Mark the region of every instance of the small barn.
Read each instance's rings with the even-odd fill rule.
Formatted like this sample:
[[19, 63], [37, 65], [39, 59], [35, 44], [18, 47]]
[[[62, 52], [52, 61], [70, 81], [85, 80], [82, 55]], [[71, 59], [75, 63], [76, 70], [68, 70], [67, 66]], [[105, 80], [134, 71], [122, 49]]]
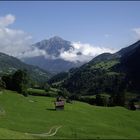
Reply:
[[134, 105], [136, 110], [140, 110], [140, 105], [134, 104], [136, 105]]
[[64, 100], [62, 97], [57, 97], [57, 100], [54, 102], [55, 106], [55, 110], [64, 110], [65, 101]]

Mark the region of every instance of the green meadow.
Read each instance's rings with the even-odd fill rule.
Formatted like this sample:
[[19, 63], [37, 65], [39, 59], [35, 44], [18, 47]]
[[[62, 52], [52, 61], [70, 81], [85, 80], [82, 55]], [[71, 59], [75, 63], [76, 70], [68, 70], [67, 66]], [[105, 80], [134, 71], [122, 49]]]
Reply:
[[140, 139], [140, 111], [131, 111], [126, 109], [122, 107], [102, 107], [92, 106], [88, 104], [76, 101], [71, 104], [67, 103], [65, 105], [65, 111], [54, 111], [54, 104], [55, 98], [50, 97], [46, 97], [32, 96], [25, 97], [15, 92], [6, 90], [1, 92], [0, 93], [0, 138], [2, 139], [6, 138], [11, 139], [37, 139], [35, 138], [44, 139], [58, 139], [60, 138], [87, 139], [91, 138], [94, 139], [104, 138], [109, 139], [115, 138], [119, 139], [129, 139], [127, 138], [133, 139], [135, 138]]

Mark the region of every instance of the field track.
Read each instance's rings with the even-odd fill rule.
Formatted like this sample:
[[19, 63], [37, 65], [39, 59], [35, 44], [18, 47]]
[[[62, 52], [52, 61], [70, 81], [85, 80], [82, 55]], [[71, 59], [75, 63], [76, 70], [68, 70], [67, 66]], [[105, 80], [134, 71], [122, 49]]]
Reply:
[[[57, 131], [63, 126], [54, 126], [48, 131], [50, 132], [40, 134], [36, 134], [28, 133], [24, 133], [27, 135], [37, 136], [41, 137], [45, 137], [52, 136], [56, 135]], [[54, 133], [53, 131], [54, 129]]]

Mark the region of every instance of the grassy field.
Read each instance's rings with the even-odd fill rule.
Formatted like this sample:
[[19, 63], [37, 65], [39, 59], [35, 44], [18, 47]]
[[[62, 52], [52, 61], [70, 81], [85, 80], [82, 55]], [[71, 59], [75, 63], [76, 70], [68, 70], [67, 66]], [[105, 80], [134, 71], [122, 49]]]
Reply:
[[30, 88], [26, 91], [28, 91], [28, 93], [32, 94], [36, 93], [37, 94], [45, 94], [47, 92], [45, 90], [39, 89]]
[[47, 96], [56, 97], [57, 93], [58, 93], [58, 89], [54, 88], [50, 88], [49, 91], [46, 91], [42, 89], [28, 88], [30, 89], [27, 89], [28, 94], [33, 95], [40, 96], [44, 96], [42, 95]]
[[[56, 139], [63, 138], [71, 138], [75, 139], [77, 138], [81, 139], [95, 138], [93, 139], [104, 138], [108, 138], [106, 139], [113, 138], [127, 138], [125, 139], [132, 138], [140, 138], [140, 132], [139, 134], [140, 126], [140, 111], [131, 111], [121, 107], [112, 107], [112, 108], [92, 106], [88, 104], [79, 102], [75, 102], [72, 104], [65, 104], [65, 111], [54, 111], [54, 98], [33, 96], [25, 97], [21, 95], [11, 91], [4, 91], [0, 93], [0, 138], [16, 139], [20, 138], [25, 139], [39, 138], [43, 139], [50, 138]], [[46, 134], [46, 136], [42, 135], [31, 135], [36, 134], [48, 133], [53, 126], [54, 130], [50, 133], [53, 133], [56, 129], [56, 128], [60, 127], [54, 136], [50, 136]]]
[[106, 70], [110, 68], [116, 64], [120, 62], [117, 60], [111, 60], [109, 61], [104, 61], [100, 62], [95, 65], [94, 65], [90, 68], [101, 68]]

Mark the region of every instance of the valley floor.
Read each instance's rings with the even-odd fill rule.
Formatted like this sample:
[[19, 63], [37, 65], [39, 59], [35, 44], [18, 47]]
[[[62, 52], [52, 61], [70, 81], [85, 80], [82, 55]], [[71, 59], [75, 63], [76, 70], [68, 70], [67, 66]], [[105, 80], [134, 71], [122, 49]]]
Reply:
[[125, 139], [132, 138], [130, 139], [139, 138], [140, 140], [140, 132], [139, 134], [140, 126], [140, 111], [131, 111], [121, 107], [112, 107], [108, 108], [106, 107], [102, 107], [92, 106], [88, 104], [79, 102], [75, 102], [72, 104], [68, 104], [66, 103], [64, 111], [54, 111], [54, 104], [55, 98], [45, 97], [31, 96], [25, 97], [21, 95], [11, 91], [2, 91], [0, 94], [0, 138], [3, 139], [5, 138], [10, 139], [30, 139], [39, 138], [43, 139], [50, 138], [56, 139], [67, 138], [74, 138], [83, 139], [94, 138], [92, 139], [101, 138], [105, 138], [110, 139], [114, 138], [121, 139]]

